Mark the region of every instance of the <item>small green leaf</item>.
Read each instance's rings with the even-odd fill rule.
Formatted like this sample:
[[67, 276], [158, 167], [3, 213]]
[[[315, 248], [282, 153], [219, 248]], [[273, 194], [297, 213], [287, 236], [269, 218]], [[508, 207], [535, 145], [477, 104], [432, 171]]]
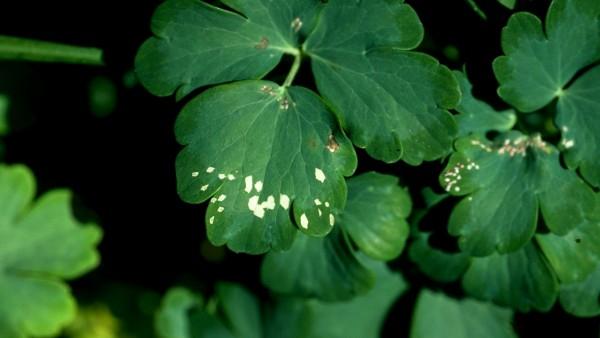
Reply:
[[301, 338], [380, 338], [380, 331], [384, 320], [391, 306], [407, 287], [406, 283], [398, 273], [391, 272], [384, 263], [366, 259], [362, 261], [376, 272], [377, 280], [376, 285], [366, 294], [355, 298], [350, 301], [342, 303], [325, 303], [314, 300], [307, 303], [312, 314], [312, 321], [307, 334]]
[[509, 9], [513, 10], [516, 4], [516, 0], [498, 0], [498, 2]]
[[585, 317], [592, 317], [600, 315], [600, 263], [594, 272], [588, 275], [588, 277], [582, 281], [574, 283], [561, 285], [560, 301], [564, 309], [568, 312], [576, 316]]
[[496, 251], [500, 253], [512, 252], [522, 247], [532, 239], [536, 229], [539, 210], [549, 230], [558, 235], [564, 235], [586, 221], [595, 206], [593, 191], [574, 172], [563, 169], [559, 162], [558, 151], [536, 136], [530, 137], [513, 132], [500, 137], [495, 143], [476, 137], [460, 139], [456, 144], [457, 152], [451, 156], [448, 166], [440, 177], [440, 184], [454, 196], [465, 196], [454, 209], [449, 220], [449, 233], [459, 237], [459, 245], [461, 249], [473, 256], [484, 256]]
[[481, 337], [498, 338], [517, 338], [511, 323], [513, 315], [511, 310], [498, 307], [492, 304], [469, 299], [459, 301], [446, 296], [441, 293], [437, 293], [424, 289], [419, 295], [413, 317], [410, 338], [477, 338]]
[[168, 96], [177, 90], [177, 97], [181, 98], [196, 88], [211, 84], [216, 84], [236, 80], [261, 78], [276, 66], [284, 53], [297, 54], [297, 39], [304, 22], [309, 26], [309, 22], [314, 19], [320, 2], [316, 0], [292, 0], [283, 2], [234, 0], [222, 1], [242, 13], [242, 15], [215, 7], [202, 1], [188, 0], [167, 0], [159, 7], [153, 16], [152, 27], [155, 36], [147, 40], [140, 49], [136, 58], [136, 71], [142, 83], [152, 93], [159, 96]]
[[579, 167], [584, 178], [596, 187], [600, 187], [600, 139], [597, 132], [600, 108], [598, 80], [600, 76], [600, 68], [589, 70], [585, 68], [600, 61], [600, 2], [593, 0], [553, 0], [547, 15], [545, 29], [537, 17], [528, 13], [518, 13], [512, 16], [502, 35], [502, 45], [505, 56], [498, 57], [494, 63], [494, 70], [500, 85], [498, 92], [503, 99], [523, 112], [529, 112], [542, 108], [558, 97], [558, 111], [556, 122], [564, 135], [561, 144], [566, 151], [565, 159], [570, 168]]
[[455, 108], [460, 114], [455, 117], [459, 128], [459, 136], [466, 136], [473, 134], [485, 135], [487, 131], [495, 131], [504, 132], [512, 129], [516, 121], [516, 113], [512, 110], [508, 110], [501, 112], [496, 111], [489, 105], [483, 101], [479, 100], [473, 96], [472, 90], [472, 86], [467, 77], [463, 72], [453, 71], [459, 83], [462, 94], [460, 104]]
[[232, 334], [237, 337], [254, 338], [258, 338], [262, 337], [262, 332], [260, 310], [260, 305], [257, 299], [251, 294], [244, 289], [236, 285], [228, 283], [222, 283], [217, 285], [217, 294], [224, 316], [229, 324]]
[[202, 298], [183, 288], [173, 288], [167, 292], [155, 317], [155, 329], [158, 337], [163, 338], [235, 338], [222, 323], [222, 322], [205, 311]]
[[555, 302], [559, 288], [557, 279], [552, 269], [541, 252], [533, 243], [529, 243], [518, 251], [503, 255], [495, 253], [490, 256], [482, 258], [473, 258], [472, 263], [463, 277], [462, 284], [467, 293], [479, 299], [493, 301], [499, 305], [508, 306], [526, 312], [532, 308], [542, 311], [548, 311]]
[[304, 45], [304, 49], [311, 58], [313, 71], [319, 91], [331, 104], [355, 145], [365, 149], [374, 158], [388, 162], [394, 162], [400, 159], [415, 166], [425, 160], [433, 160], [441, 157], [449, 152], [456, 132], [456, 124], [446, 109], [455, 107], [461, 97], [458, 85], [451, 71], [428, 55], [406, 51], [416, 47], [423, 38], [423, 27], [413, 9], [401, 1], [390, 1], [378, 0], [349, 2], [341, 0], [334, 0], [329, 2], [322, 12], [319, 23]]
[[295, 241], [291, 249], [281, 253], [269, 253], [263, 262], [261, 274], [263, 283], [272, 290], [280, 293], [306, 297], [314, 297], [326, 301], [338, 301], [351, 299], [357, 295], [365, 293], [373, 287], [374, 279], [373, 273], [360, 263], [349, 244], [342, 230], [337, 228], [325, 238], [312, 238], [301, 234]]
[[100, 240], [101, 230], [94, 225], [83, 226], [73, 218], [70, 208], [70, 192], [63, 190], [56, 190], [47, 193], [31, 204], [35, 193], [35, 182], [32, 173], [23, 166], [0, 166], [0, 333], [5, 333], [5, 337], [18, 338], [30, 336], [44, 336], [57, 334], [62, 327], [74, 318], [76, 305], [68, 287], [62, 280], [75, 278], [97, 266], [99, 259], [95, 247]]
[[419, 268], [419, 269], [429, 277], [437, 281], [446, 283], [456, 281], [464, 274], [470, 263], [470, 257], [464, 253], [448, 253], [430, 246], [428, 242], [430, 234], [426, 233], [419, 233], [411, 244], [409, 252], [409, 257]]
[[406, 190], [398, 186], [398, 178], [372, 172], [353, 177], [348, 180], [348, 199], [346, 208], [339, 218], [341, 226], [346, 230], [362, 252], [374, 259], [383, 260], [391, 260], [399, 256], [403, 249], [409, 233], [409, 226], [406, 219], [410, 213], [412, 204], [410, 196]]
[[53, 62], [77, 64], [98, 65], [103, 65], [102, 54], [102, 49], [74, 46], [57, 43], [0, 35], [0, 60], [19, 60], [41, 62]]
[[600, 187], [600, 133], [597, 132], [600, 127], [600, 66], [596, 66], [575, 81], [571, 86], [564, 90], [558, 101], [556, 123], [562, 132], [561, 146], [564, 150], [566, 163], [569, 168], [579, 168], [582, 175], [589, 183], [596, 187]]
[[259, 254], [272, 249], [279, 251], [290, 248], [296, 233], [292, 218], [304, 234], [323, 237], [335, 224], [335, 214], [343, 210], [346, 199], [346, 186], [344, 177], [352, 174], [356, 166], [356, 156], [351, 143], [339, 129], [334, 117], [330, 114], [317, 95], [307, 89], [299, 87], [284, 88], [267, 81], [245, 81], [221, 86], [208, 90], [185, 106], [176, 123], [175, 132], [180, 143], [186, 146], [179, 155], [176, 162], [179, 195], [187, 202], [200, 203], [212, 197], [206, 216], [209, 238], [214, 245], [227, 244], [231, 250]]
[[[568, 233], [567, 235], [561, 236], [550, 234], [537, 235], [536, 238], [542, 250], [562, 283], [574, 283], [584, 279], [595, 270], [600, 263], [600, 203], [596, 202], [596, 211], [590, 216], [591, 218]], [[600, 194], [596, 194], [596, 201], [600, 201]]]

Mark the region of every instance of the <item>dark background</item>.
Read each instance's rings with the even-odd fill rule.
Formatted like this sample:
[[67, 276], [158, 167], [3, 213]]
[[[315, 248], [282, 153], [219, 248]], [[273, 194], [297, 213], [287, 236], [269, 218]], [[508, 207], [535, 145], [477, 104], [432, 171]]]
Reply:
[[[10, 95], [13, 132], [5, 139], [7, 163], [26, 163], [36, 174], [40, 194], [55, 187], [68, 187], [75, 192], [78, 218], [97, 221], [104, 229], [104, 239], [100, 247], [103, 262], [99, 268], [72, 284], [76, 295], [86, 303], [104, 301], [121, 304], [115, 307], [139, 309], [138, 299], [155, 306], [159, 294], [174, 285], [181, 284], [209, 293], [215, 282], [221, 280], [240, 282], [265, 298], [268, 294], [259, 282], [260, 257], [237, 255], [209, 245], [205, 238], [203, 206], [187, 205], [179, 200], [175, 188], [174, 159], [180, 148], [174, 140], [173, 124], [181, 104], [170, 98], [155, 98], [138, 85], [126, 85], [122, 78], [131, 75], [136, 49], [150, 34], [149, 25], [152, 12], [161, 1], [53, 1], [4, 1], [0, 3], [0, 35], [12, 35], [101, 48], [105, 53], [105, 67], [7, 62], [0, 62], [0, 92]], [[462, 0], [406, 0], [419, 12], [428, 36], [420, 49], [437, 57], [455, 70], [465, 65], [478, 95], [499, 108], [507, 107], [495, 96], [497, 84], [491, 68], [491, 61], [500, 54], [500, 32], [512, 12], [490, 0], [479, 0], [489, 19], [483, 20]], [[548, 314], [532, 313], [515, 315], [515, 327], [521, 338], [566, 332], [572, 337], [597, 337], [600, 326], [597, 319], [579, 319], [565, 313], [558, 304]], [[401, 271], [413, 287], [396, 303], [384, 326], [384, 337], [408, 336], [413, 304], [421, 284], [461, 297], [459, 284], [439, 285], [426, 278], [403, 256], [391, 266]], [[404, 164], [384, 165], [368, 158], [360, 151], [360, 171], [376, 170], [400, 176], [416, 198], [416, 207], [422, 205], [417, 193], [428, 184], [435, 184], [443, 166], [439, 163], [430, 163], [416, 169]], [[89, 100], [90, 81], [99, 76], [110, 80], [116, 88], [117, 108], [107, 117], [99, 117], [91, 112]], [[450, 250], [456, 241], [446, 235], [444, 229], [451, 205], [446, 205], [425, 221], [436, 233], [437, 243]], [[519, 8], [544, 16], [549, 0], [522, 1]], [[308, 68], [303, 66], [299, 81], [308, 86], [313, 82]], [[442, 51], [449, 46], [457, 47], [460, 54], [450, 58]], [[148, 320], [149, 316], [124, 314], [122, 320]], [[133, 327], [135, 323], [123, 324]]]

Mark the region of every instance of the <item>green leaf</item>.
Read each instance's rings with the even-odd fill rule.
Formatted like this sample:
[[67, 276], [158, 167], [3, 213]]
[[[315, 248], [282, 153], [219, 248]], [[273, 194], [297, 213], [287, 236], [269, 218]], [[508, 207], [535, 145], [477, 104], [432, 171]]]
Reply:
[[323, 10], [317, 26], [304, 45], [305, 52], [311, 57], [312, 67], [319, 91], [331, 104], [355, 145], [365, 149], [374, 158], [388, 162], [394, 162], [400, 159], [415, 166], [425, 160], [432, 160], [442, 157], [449, 152], [456, 132], [456, 124], [446, 109], [456, 107], [461, 94], [452, 72], [428, 55], [407, 51], [417, 46], [423, 38], [423, 27], [413, 9], [401, 1], [374, 0], [370, 1], [355, 1], [331, 0]]
[[600, 263], [594, 272], [588, 275], [588, 277], [582, 281], [574, 283], [561, 285], [560, 301], [564, 309], [568, 312], [576, 316], [585, 317], [591, 317], [600, 315]]
[[344, 209], [346, 197], [346, 187], [344, 177], [352, 174], [356, 166], [356, 156], [351, 143], [338, 128], [336, 121], [318, 97], [313, 92], [301, 87], [284, 88], [266, 81], [245, 81], [221, 86], [208, 90], [185, 106], [177, 120], [175, 130], [179, 143], [186, 146], [179, 155], [176, 162], [179, 195], [187, 202], [200, 203], [213, 196], [206, 215], [209, 239], [216, 245], [227, 244], [230, 249], [250, 253], [263, 253], [272, 248], [277, 251], [286, 250], [291, 246], [296, 232], [292, 219], [305, 234], [322, 237], [333, 228], [336, 213]]
[[446, 296], [441, 293], [436, 293], [425, 289], [418, 295], [417, 304], [413, 316], [410, 338], [477, 338], [481, 337], [500, 338], [517, 338], [511, 323], [513, 315], [511, 310], [501, 308], [491, 304], [469, 299], [459, 301]]
[[557, 279], [552, 269], [541, 252], [533, 243], [529, 243], [518, 251], [503, 255], [495, 253], [490, 256], [482, 258], [473, 258], [472, 263], [463, 277], [462, 284], [467, 293], [479, 299], [493, 301], [499, 305], [508, 306], [526, 312], [532, 308], [542, 311], [548, 311], [555, 302], [559, 287]]
[[361, 251], [372, 258], [380, 260], [391, 260], [399, 256], [403, 249], [409, 233], [409, 226], [406, 220], [411, 211], [412, 203], [408, 191], [398, 186], [398, 177], [371, 172], [348, 179], [348, 199], [346, 208], [339, 218], [341, 226], [346, 229], [353, 240]]
[[437, 281], [446, 283], [456, 281], [463, 275], [470, 263], [470, 257], [466, 254], [461, 252], [457, 253], [450, 253], [431, 247], [428, 242], [430, 235], [429, 233], [419, 233], [411, 244], [409, 251], [409, 257], [419, 268], [424, 273], [429, 277]]
[[201, 297], [195, 295], [186, 289], [180, 288], [173, 288], [167, 292], [157, 313], [155, 319], [155, 329], [158, 337], [163, 338], [235, 338], [222, 323], [222, 322], [205, 311], [203, 301]]
[[555, 0], [551, 5], [547, 15], [545, 28], [536, 16], [523, 12], [514, 14], [510, 19], [502, 34], [502, 49], [506, 55], [497, 58], [494, 63], [494, 71], [500, 84], [499, 95], [505, 100], [523, 112], [530, 112], [541, 108], [561, 95], [565, 85], [583, 68], [600, 59], [600, 27], [599, 23], [600, 3], [594, 0]]
[[462, 94], [460, 104], [455, 108], [460, 114], [455, 117], [459, 128], [459, 136], [466, 136], [473, 134], [485, 135], [486, 132], [493, 131], [505, 132], [512, 129], [516, 121], [516, 113], [512, 110], [508, 110], [501, 112], [496, 111], [488, 104], [474, 97], [472, 91], [472, 86], [467, 77], [463, 72], [453, 71], [459, 83]]
[[[591, 273], [595, 271], [600, 262], [600, 203], [597, 202], [595, 211], [588, 220], [571, 231], [567, 235], [559, 236], [552, 234], [537, 235], [536, 238], [542, 250], [562, 283], [572, 283], [580, 281], [584, 279]], [[596, 194], [596, 201], [600, 201], [600, 194]]]
[[564, 150], [566, 163], [569, 168], [579, 168], [583, 177], [595, 187], [600, 187], [600, 135], [597, 131], [600, 127], [600, 66], [596, 66], [575, 81], [571, 86], [564, 90], [558, 101], [556, 123], [562, 132], [562, 139], [560, 144]]
[[555, 0], [550, 7], [546, 20], [545, 29], [537, 17], [528, 13], [518, 13], [512, 16], [502, 35], [502, 45], [505, 56], [498, 57], [494, 63], [494, 70], [497, 78], [500, 83], [499, 94], [506, 101], [522, 111], [529, 112], [542, 108], [558, 97], [558, 111], [556, 122], [563, 132], [562, 146], [566, 149], [566, 163], [571, 168], [579, 167], [584, 178], [596, 187], [600, 187], [600, 152], [598, 130], [600, 117], [598, 94], [600, 90], [598, 83], [600, 69], [585, 70], [587, 67], [600, 61], [600, 2], [593, 0]]
[[254, 338], [258, 338], [262, 337], [262, 332], [260, 310], [260, 305], [257, 299], [250, 293], [244, 289], [234, 284], [226, 283], [217, 284], [217, 296], [220, 302], [224, 316], [229, 324], [232, 334], [237, 337]]
[[0, 60], [20, 60], [40, 62], [53, 62], [77, 64], [98, 65], [103, 65], [102, 54], [102, 50], [97, 48], [82, 47], [50, 42], [0, 35]]
[[263, 262], [261, 274], [263, 283], [272, 290], [280, 293], [306, 297], [314, 297], [326, 301], [337, 301], [350, 299], [360, 294], [364, 294], [373, 287], [374, 279], [373, 273], [360, 263], [349, 244], [342, 230], [336, 228], [331, 234], [324, 238], [312, 238], [301, 234], [296, 240], [290, 250], [280, 253], [269, 253]]
[[76, 278], [98, 265], [99, 257], [95, 248], [101, 237], [101, 230], [92, 224], [83, 226], [73, 218], [70, 208], [70, 192], [63, 190], [57, 190], [46, 193], [34, 203], [35, 183], [33, 175], [26, 167], [0, 165], [0, 300], [0, 332], [9, 337], [19, 338], [33, 335], [42, 336], [57, 334], [62, 327], [74, 318], [76, 305], [68, 287], [62, 280]]
[[516, 4], [516, 0], [498, 0], [498, 2], [509, 9], [513, 10]]
[[8, 114], [10, 105], [10, 101], [8, 96], [0, 94], [0, 136], [2, 136], [6, 135], [9, 131], [8, 118]]
[[308, 305], [312, 315], [312, 321], [307, 334], [301, 338], [380, 338], [380, 331], [384, 320], [391, 306], [407, 287], [406, 283], [400, 275], [389, 270], [384, 263], [365, 259], [364, 262], [376, 273], [377, 279], [376, 285], [366, 294], [355, 298], [345, 303], [326, 303], [315, 301], [309, 301]]
[[454, 196], [465, 196], [454, 209], [449, 219], [449, 231], [452, 235], [459, 236], [459, 245], [462, 250], [473, 256], [484, 256], [496, 251], [500, 253], [514, 252], [531, 240], [536, 230], [539, 210], [549, 230], [558, 235], [564, 235], [586, 221], [596, 204], [592, 190], [572, 171], [565, 170], [561, 167], [558, 156], [558, 151], [543, 141], [537, 136], [524, 136], [517, 132], [512, 132], [501, 137], [495, 142], [490, 142], [481, 138], [474, 137], [461, 139], [456, 143], [457, 152], [452, 155], [444, 172], [440, 177], [440, 184]]
[[316, 0], [292, 0], [284, 2], [236, 0], [222, 1], [242, 14], [214, 7], [202, 1], [188, 0], [168, 0], [163, 3], [154, 14], [152, 22], [152, 30], [155, 35], [143, 44], [136, 57], [136, 71], [143, 85], [152, 93], [159, 96], [168, 96], [177, 90], [177, 97], [181, 98], [199, 87], [236, 80], [261, 78], [276, 66], [284, 53], [298, 54], [296, 47], [298, 35], [306, 31], [300, 29], [310, 27], [310, 21], [314, 19], [320, 2]]

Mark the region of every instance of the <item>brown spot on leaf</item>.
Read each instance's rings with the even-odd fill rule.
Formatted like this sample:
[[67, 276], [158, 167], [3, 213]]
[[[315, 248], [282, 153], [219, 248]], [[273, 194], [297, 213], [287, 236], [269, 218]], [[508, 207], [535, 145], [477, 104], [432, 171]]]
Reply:
[[340, 147], [336, 140], [334, 135], [332, 134], [330, 134], [328, 138], [328, 142], [327, 147], [328, 150], [333, 153], [336, 152], [339, 148]]
[[266, 49], [268, 47], [269, 43], [269, 42], [268, 38], [263, 36], [258, 44], [256, 45], [255, 46], [256, 49]]

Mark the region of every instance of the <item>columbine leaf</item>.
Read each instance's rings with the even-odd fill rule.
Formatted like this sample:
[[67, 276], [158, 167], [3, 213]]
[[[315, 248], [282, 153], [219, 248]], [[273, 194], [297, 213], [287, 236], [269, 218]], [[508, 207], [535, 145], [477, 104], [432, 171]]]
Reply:
[[459, 279], [466, 270], [470, 262], [470, 256], [464, 253], [450, 253], [431, 247], [428, 242], [430, 234], [426, 233], [419, 233], [411, 244], [409, 252], [409, 257], [419, 268], [419, 269], [429, 277], [440, 282], [451, 282]]
[[155, 317], [155, 329], [158, 337], [163, 338], [234, 338], [227, 328], [216, 318], [208, 313], [204, 308], [203, 299], [187, 290], [182, 288], [173, 288], [167, 292]]
[[305, 42], [304, 49], [311, 58], [313, 71], [319, 91], [333, 106], [355, 145], [365, 149], [372, 157], [388, 162], [401, 160], [414, 165], [441, 157], [450, 151], [452, 141], [456, 133], [456, 124], [446, 109], [453, 108], [459, 101], [460, 93], [455, 79], [450, 71], [432, 58], [424, 54], [405, 51], [416, 47], [422, 39], [423, 28], [415, 12], [402, 1], [389, 1], [379, 0], [350, 2], [341, 0], [332, 0], [327, 4], [314, 31]]
[[338, 128], [334, 118], [314, 93], [301, 87], [284, 88], [266, 81], [248, 81], [221, 86], [208, 90], [185, 106], [176, 123], [176, 134], [179, 142], [186, 146], [177, 158], [178, 191], [183, 200], [192, 203], [200, 203], [213, 196], [206, 215], [209, 239], [216, 245], [227, 244], [232, 250], [250, 253], [263, 253], [272, 248], [280, 251], [290, 248], [296, 232], [290, 216], [305, 234], [321, 236], [327, 234], [335, 223], [335, 214], [345, 208], [346, 186], [343, 176], [352, 174], [356, 166], [356, 157], [352, 145]]
[[153, 17], [152, 30], [156, 36], [149, 39], [141, 47], [136, 58], [136, 70], [140, 80], [151, 93], [160, 96], [167, 96], [176, 91], [179, 99], [198, 87], [236, 80], [261, 78], [278, 64], [284, 52], [293, 53], [304, 22], [310, 23], [314, 18], [320, 2], [316, 0], [296, 0], [275, 2], [263, 0], [257, 1], [236, 0], [222, 1], [243, 15], [215, 7], [202, 1], [188, 0], [167, 0], [159, 7]]
[[312, 321], [307, 334], [302, 338], [378, 338], [384, 320], [391, 306], [407, 287], [406, 283], [400, 275], [389, 270], [384, 263], [366, 259], [362, 261], [376, 272], [377, 280], [375, 287], [366, 294], [355, 298], [345, 303], [326, 303], [315, 301], [309, 301], [308, 305], [312, 315]]
[[533, 308], [542, 311], [548, 311], [556, 300], [559, 286], [555, 274], [543, 255], [533, 243], [529, 242], [526, 246], [515, 252], [503, 255], [495, 253], [490, 256], [482, 258], [473, 258], [472, 263], [463, 277], [462, 284], [467, 293], [483, 300], [491, 300], [500, 305], [507, 306], [526, 312]]
[[406, 190], [397, 185], [399, 180], [395, 177], [371, 172], [354, 177], [348, 180], [348, 199], [346, 208], [339, 218], [341, 226], [346, 229], [361, 251], [372, 258], [380, 260], [390, 260], [399, 256], [403, 249], [409, 233], [409, 226], [406, 221], [412, 206], [410, 196]]
[[100, 229], [93, 225], [82, 226], [73, 218], [70, 208], [70, 193], [61, 189], [49, 192], [32, 204], [35, 193], [35, 182], [32, 174], [27, 168], [20, 166], [0, 166], [0, 332], [9, 337], [45, 336], [58, 333], [59, 329], [74, 318], [76, 305], [68, 287], [62, 280], [78, 277], [96, 266], [99, 260], [95, 247], [101, 236]]
[[440, 183], [452, 194], [456, 196], [468, 195], [454, 208], [449, 221], [449, 232], [456, 236], [460, 236], [459, 243], [461, 249], [473, 256], [483, 256], [491, 254], [495, 250], [501, 253], [512, 252], [524, 246], [533, 236], [536, 229], [539, 209], [548, 227], [555, 234], [564, 235], [586, 221], [593, 209], [595, 204], [593, 192], [574, 172], [563, 169], [559, 162], [558, 151], [537, 137], [530, 137], [514, 132], [501, 137], [496, 144], [476, 137], [462, 139], [456, 142], [457, 153], [453, 154], [445, 171], [440, 177]]
[[460, 114], [455, 117], [459, 128], [459, 136], [467, 136], [470, 134], [477, 134], [484, 135], [489, 131], [496, 131], [503, 132], [512, 129], [516, 121], [516, 115], [513, 110], [509, 110], [501, 112], [496, 111], [489, 105], [483, 101], [479, 100], [473, 96], [472, 90], [472, 86], [465, 74], [454, 70], [454, 74], [459, 82], [462, 95], [460, 104], [455, 108]]
[[489, 304], [470, 299], [458, 301], [439, 293], [435, 293], [426, 289], [419, 294], [413, 317], [410, 338], [476, 338], [480, 337], [501, 338], [517, 338], [511, 324], [513, 315], [512, 311]]
[[597, 132], [600, 127], [600, 67], [598, 66], [583, 75], [570, 86], [558, 100], [556, 123], [562, 131], [562, 139], [560, 144], [565, 152], [565, 161], [570, 168], [579, 168], [583, 177], [596, 187], [600, 187], [600, 133]]
[[598, 99], [598, 69], [586, 72], [570, 86], [569, 85], [579, 72], [600, 59], [600, 2], [593, 0], [555, 0], [550, 7], [544, 29], [538, 17], [528, 13], [518, 13], [512, 16], [502, 34], [502, 45], [505, 56], [498, 57], [494, 63], [494, 71], [500, 83], [499, 94], [506, 101], [522, 111], [527, 112], [539, 109], [558, 97], [558, 113], [556, 122], [563, 132], [563, 146], [568, 149], [566, 156], [567, 163], [571, 168], [580, 167], [583, 176], [596, 187], [600, 187], [600, 148], [596, 146], [600, 141], [597, 135], [600, 106]]
[[[552, 234], [541, 234], [536, 236], [537, 241], [562, 283], [572, 283], [580, 281], [584, 279], [591, 273], [595, 271], [600, 262], [600, 203], [597, 202], [595, 212], [590, 215], [590, 219], [577, 227], [564, 236], [559, 236]], [[600, 201], [600, 194], [596, 194], [596, 201]]]
[[253, 338], [258, 338], [262, 337], [262, 332], [260, 312], [260, 305], [257, 298], [242, 288], [236, 285], [228, 283], [222, 283], [217, 285], [217, 294], [223, 313], [229, 324], [230, 329], [234, 336], [238, 337]]
[[600, 263], [594, 272], [588, 275], [587, 278], [579, 282], [561, 285], [560, 301], [564, 309], [568, 312], [576, 316], [585, 317], [591, 317], [600, 315]]
[[280, 293], [306, 297], [315, 297], [322, 300], [329, 301], [347, 300], [359, 294], [363, 294], [373, 287], [374, 277], [371, 271], [361, 264], [355, 255], [343, 231], [337, 228], [325, 238], [312, 238], [301, 234], [295, 241], [291, 249], [281, 253], [269, 253], [264, 260], [261, 273], [263, 283], [271, 289]]
[[10, 101], [8, 97], [8, 96], [0, 94], [0, 136], [3, 136], [7, 134], [9, 130], [8, 121], [8, 113]]

